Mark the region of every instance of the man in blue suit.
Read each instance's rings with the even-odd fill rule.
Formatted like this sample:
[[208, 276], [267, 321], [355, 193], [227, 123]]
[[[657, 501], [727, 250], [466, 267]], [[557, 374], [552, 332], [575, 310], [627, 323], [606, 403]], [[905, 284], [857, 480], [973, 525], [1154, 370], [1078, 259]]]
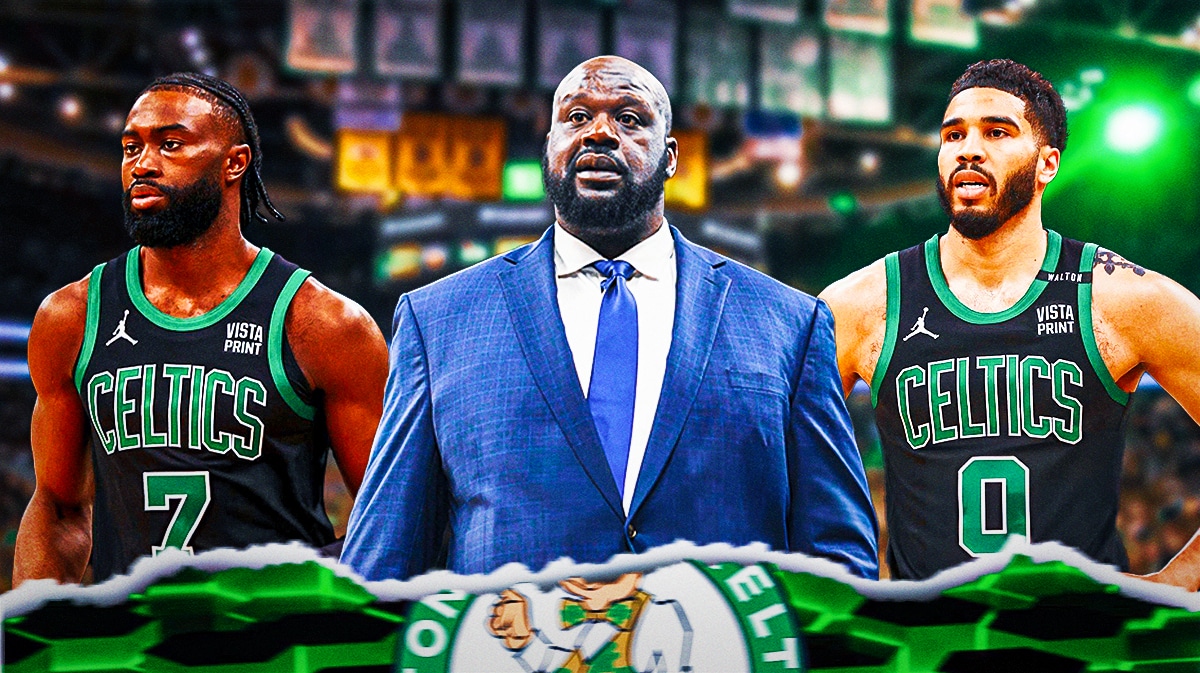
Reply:
[[679, 540], [752, 544], [831, 558], [862, 577], [877, 578], [876, 521], [841, 390], [831, 313], [823, 303], [684, 239], [664, 222], [663, 184], [677, 167], [677, 142], [669, 136], [672, 109], [663, 86], [644, 68], [618, 57], [598, 57], [579, 65], [559, 84], [543, 163], [547, 192], [555, 207], [556, 223], [540, 240], [401, 297], [395, 315], [384, 413], [364, 480], [351, 516], [342, 559], [368, 579], [407, 578], [441, 566], [462, 573], [482, 573], [514, 561], [536, 568], [561, 557], [595, 562]]

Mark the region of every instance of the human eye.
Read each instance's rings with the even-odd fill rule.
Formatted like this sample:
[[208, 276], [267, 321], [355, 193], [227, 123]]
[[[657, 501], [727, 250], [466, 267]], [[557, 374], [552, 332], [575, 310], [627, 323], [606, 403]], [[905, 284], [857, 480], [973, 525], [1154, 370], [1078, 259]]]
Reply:
[[567, 116], [567, 121], [571, 123], [578, 124], [586, 122], [588, 118], [587, 114], [581, 110], [573, 110]]
[[183, 143], [181, 141], [174, 139], [168, 139], [163, 141], [162, 145], [162, 149], [170, 151], [172, 150], [176, 150], [182, 147]]
[[122, 150], [124, 155], [129, 157], [136, 156], [140, 149], [140, 147], [137, 143], [133, 142], [125, 142], [122, 146]]
[[948, 142], [954, 142], [960, 140], [964, 137], [962, 132], [958, 130], [952, 129], [943, 132], [943, 141]]
[[623, 112], [618, 117], [618, 121], [624, 125], [629, 126], [640, 126], [642, 123], [641, 118], [637, 115], [631, 112]]
[[994, 139], [1001, 138], [1008, 136], [1009, 134], [1007, 130], [1002, 128], [997, 127], [989, 130], [988, 135], [989, 137]]

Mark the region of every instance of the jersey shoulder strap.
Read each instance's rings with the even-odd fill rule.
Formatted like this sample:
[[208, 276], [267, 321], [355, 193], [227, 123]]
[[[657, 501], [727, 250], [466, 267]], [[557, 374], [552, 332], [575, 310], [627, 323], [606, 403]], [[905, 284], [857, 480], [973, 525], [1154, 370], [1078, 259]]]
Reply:
[[1119, 387], [1101, 356], [1095, 336], [1092, 306], [1093, 302], [1093, 271], [1098, 244], [1071, 242], [1082, 246], [1078, 269], [1081, 279], [1078, 285], [1077, 303], [1079, 314], [1079, 323], [1082, 340], [1087, 356], [1092, 368], [1111, 398], [1120, 405], [1128, 405], [1130, 394]]
[[885, 257], [886, 299], [885, 338], [872, 376], [871, 389], [871, 402], [873, 407], [877, 405], [880, 388], [885, 377], [894, 351], [899, 327], [901, 276], [900, 271], [899, 252], [891, 252]]
[[[297, 415], [307, 420], [313, 420], [316, 410], [310, 400], [311, 396], [302, 379], [294, 382], [285, 365], [285, 347], [285, 324], [288, 308], [302, 285], [311, 275], [309, 271], [291, 265], [292, 269], [286, 282], [277, 297], [272, 311], [268, 331], [268, 359], [271, 375], [276, 387], [285, 401]], [[302, 372], [295, 372], [302, 376]]]
[[100, 263], [95, 266], [90, 273], [87, 297], [87, 305], [84, 336], [77, 359], [74, 374], [74, 381], [77, 392], [82, 393], [82, 382], [94, 349], [99, 320], [102, 278], [106, 263]]

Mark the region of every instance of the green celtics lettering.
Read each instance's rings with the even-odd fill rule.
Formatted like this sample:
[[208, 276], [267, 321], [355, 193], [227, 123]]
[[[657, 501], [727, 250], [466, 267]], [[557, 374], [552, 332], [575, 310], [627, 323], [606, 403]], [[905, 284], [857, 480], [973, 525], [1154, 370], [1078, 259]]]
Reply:
[[[158, 364], [144, 364], [95, 373], [87, 382], [85, 393], [91, 419], [106, 454], [134, 449], [181, 448], [224, 454], [231, 452], [240, 459], [253, 460], [261, 456], [264, 427], [261, 415], [267, 404], [266, 386], [257, 379], [246, 376], [235, 379], [231, 373], [223, 369], [181, 364], [163, 364], [160, 373]], [[218, 430], [217, 416], [227, 414], [228, 409], [240, 427], [231, 433], [228, 429]], [[167, 396], [166, 413], [158, 415], [154, 413], [156, 396]], [[101, 418], [112, 418], [112, 423], [102, 423]]]
[[[1077, 444], [1082, 437], [1083, 406], [1076, 395], [1083, 389], [1083, 375], [1080, 366], [1072, 361], [1060, 359], [1052, 363], [1040, 355], [989, 355], [940, 360], [903, 369], [895, 379], [899, 413], [908, 445], [913, 449], [963, 438], [1009, 436], [1045, 439], [1051, 436], [1064, 443]], [[1047, 394], [1055, 405], [1055, 414], [1043, 415], [1035, 411], [1037, 396]], [[982, 391], [972, 389], [971, 376], [977, 370], [983, 371]], [[928, 408], [930, 421], [915, 422], [914, 410]], [[952, 416], [945, 409], [957, 407], [957, 413]], [[1001, 407], [1007, 410], [1002, 419]]]

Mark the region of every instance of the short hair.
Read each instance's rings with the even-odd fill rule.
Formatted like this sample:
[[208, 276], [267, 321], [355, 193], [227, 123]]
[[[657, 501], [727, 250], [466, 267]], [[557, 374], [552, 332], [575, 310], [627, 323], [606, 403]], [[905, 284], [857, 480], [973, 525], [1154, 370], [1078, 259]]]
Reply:
[[285, 217], [273, 206], [261, 177], [261, 145], [258, 129], [244, 96], [233, 86], [221, 79], [201, 73], [189, 72], [180, 72], [158, 78], [145, 88], [139, 96], [151, 91], [174, 91], [193, 95], [212, 104], [219, 123], [235, 132], [235, 142], [249, 144], [252, 154], [250, 167], [243, 176], [240, 187], [241, 205], [240, 218], [243, 226], [253, 221], [268, 223], [267, 219], [259, 210], [260, 204], [276, 219], [282, 221]]
[[1033, 129], [1039, 142], [1056, 148], [1061, 151], [1065, 150], [1068, 134], [1065, 107], [1060, 96], [1050, 83], [1039, 73], [1022, 64], [1006, 59], [995, 59], [974, 63], [952, 85], [948, 101], [964, 90], [971, 88], [994, 88], [1018, 97], [1025, 103], [1025, 117]]

